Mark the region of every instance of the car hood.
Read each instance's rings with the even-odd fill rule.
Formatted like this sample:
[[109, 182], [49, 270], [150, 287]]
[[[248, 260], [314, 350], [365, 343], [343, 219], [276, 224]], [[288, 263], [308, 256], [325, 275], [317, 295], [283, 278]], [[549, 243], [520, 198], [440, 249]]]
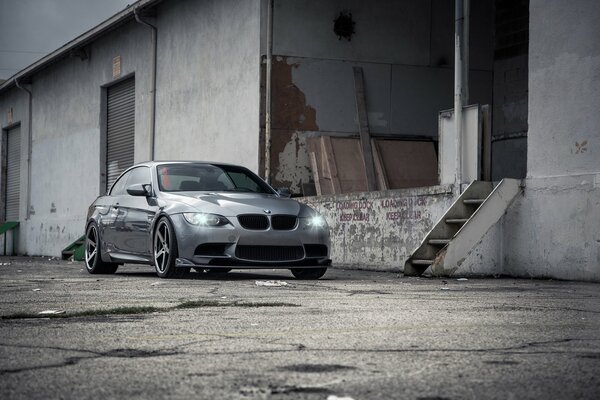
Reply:
[[195, 211], [218, 214], [227, 217], [242, 214], [273, 214], [271, 215], [283, 214], [303, 216], [310, 216], [313, 212], [310, 208], [291, 199], [278, 197], [277, 195], [250, 193], [241, 193], [223, 192], [213, 193], [191, 192], [166, 193], [165, 199], [184, 204], [190, 208], [176, 211], [191, 212]]

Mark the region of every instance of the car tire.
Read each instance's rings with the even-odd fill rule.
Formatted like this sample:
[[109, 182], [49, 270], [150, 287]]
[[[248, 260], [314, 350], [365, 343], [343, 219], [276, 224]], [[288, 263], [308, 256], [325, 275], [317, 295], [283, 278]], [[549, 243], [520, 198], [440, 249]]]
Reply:
[[119, 264], [114, 263], [104, 262], [101, 257], [101, 241], [97, 224], [93, 222], [88, 225], [86, 230], [85, 251], [85, 256], [84, 261], [86, 269], [90, 274], [114, 274], [118, 268]]
[[190, 268], [182, 267], [176, 267], [176, 261], [178, 254], [177, 242], [174, 230], [168, 218], [163, 217], [158, 221], [153, 237], [153, 259], [156, 272], [160, 278], [182, 278], [189, 272]]
[[291, 270], [292, 274], [296, 279], [305, 280], [315, 280], [321, 278], [326, 272], [328, 268], [296, 268]]

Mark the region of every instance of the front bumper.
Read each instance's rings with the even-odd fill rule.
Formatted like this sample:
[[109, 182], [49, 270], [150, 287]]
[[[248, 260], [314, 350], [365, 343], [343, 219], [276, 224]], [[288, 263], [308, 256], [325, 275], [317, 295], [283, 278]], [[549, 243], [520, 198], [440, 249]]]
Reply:
[[329, 250], [330, 243], [328, 227], [317, 228], [309, 226], [304, 218], [300, 218], [295, 228], [291, 230], [274, 230], [270, 227], [265, 230], [249, 230], [242, 227], [235, 217], [227, 217], [231, 224], [218, 227], [207, 227], [192, 225], [185, 220], [181, 214], [176, 214], [171, 216], [178, 243], [178, 256], [176, 266], [183, 267], [209, 267], [267, 268], [322, 267], [330, 265]]

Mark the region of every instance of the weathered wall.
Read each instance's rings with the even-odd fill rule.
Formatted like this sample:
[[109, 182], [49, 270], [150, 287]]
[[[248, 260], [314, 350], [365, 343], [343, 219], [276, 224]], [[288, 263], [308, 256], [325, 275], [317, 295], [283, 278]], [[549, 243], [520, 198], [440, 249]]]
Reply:
[[331, 256], [334, 266], [340, 266], [367, 268], [375, 270], [391, 270], [402, 271], [406, 260], [411, 253], [420, 243], [423, 238], [451, 204], [454, 198], [451, 185], [404, 189], [376, 192], [364, 192], [333, 196], [305, 197], [300, 200], [313, 207], [325, 217], [331, 229]]
[[[487, 260], [487, 266], [494, 265], [497, 272], [513, 276], [600, 281], [600, 157], [598, 144], [600, 140], [600, 94], [597, 89], [600, 85], [600, 27], [597, 22], [600, 18], [600, 3], [592, 0], [583, 0], [575, 2], [531, 0], [530, 13], [529, 104], [529, 129], [527, 141], [527, 163], [528, 173], [523, 194], [518, 197], [503, 219], [500, 233], [496, 230], [478, 246], [470, 260], [471, 267], [465, 264], [465, 272], [478, 269], [477, 253]], [[497, 263], [498, 252], [487, 251], [494, 244], [500, 245], [501, 263]]]
[[174, 2], [166, 2], [159, 7], [158, 16], [159, 39], [158, 44], [158, 69], [156, 159], [195, 159], [236, 163], [258, 172], [259, 135], [260, 13], [260, 1], [234, 0], [222, 0], [200, 1], [185, 0]]
[[[88, 45], [90, 57], [83, 61], [75, 57], [63, 59], [34, 75], [30, 87], [33, 93], [33, 138], [32, 155], [31, 218], [26, 221], [27, 98], [24, 92], [14, 88], [0, 95], [3, 129], [7, 126], [6, 109], [13, 107], [15, 121], [21, 121], [22, 165], [21, 228], [20, 253], [59, 256], [60, 250], [83, 234], [87, 207], [104, 189], [100, 184], [101, 150], [102, 87], [113, 83], [112, 58], [121, 56], [121, 77], [135, 76], [135, 163], [150, 159], [151, 55], [151, 29], [132, 20]], [[259, 93], [259, 59], [260, 1], [230, 0], [167, 2], [158, 8], [155, 22], [158, 28], [158, 51], [156, 153], [157, 158], [188, 159], [205, 159], [243, 164], [258, 171]]]
[[134, 73], [136, 82], [136, 96], [135, 161], [148, 159], [148, 103], [150, 58], [149, 47], [138, 44], [148, 42], [150, 34], [146, 27], [134, 23], [130, 23], [92, 44], [89, 49], [90, 57], [83, 61], [78, 58], [67, 58], [53, 65], [34, 76], [31, 88], [33, 95], [31, 183], [31, 217], [25, 222], [25, 214], [21, 213], [22, 229], [21, 252], [29, 254], [59, 255], [62, 248], [83, 234], [87, 208], [94, 198], [104, 191], [100, 186], [100, 138], [101, 86], [112, 82], [112, 58], [120, 54], [122, 62], [122, 77]]
[[[276, 185], [291, 186], [293, 191], [300, 192], [301, 183], [307, 183], [311, 178], [305, 138], [317, 135], [350, 135], [358, 133], [352, 66], [363, 67], [370, 132], [377, 135], [437, 137], [438, 112], [453, 106], [454, 7], [452, 2], [436, 0], [419, 2], [383, 0], [369, 2], [332, 0], [316, 2], [305, 0], [292, 2], [274, 0], [273, 76], [272, 177]], [[492, 1], [473, 2], [471, 34], [471, 103], [486, 104], [492, 103], [493, 21]], [[350, 12], [355, 22], [355, 32], [350, 41], [338, 38], [333, 30], [334, 20], [342, 11]]]

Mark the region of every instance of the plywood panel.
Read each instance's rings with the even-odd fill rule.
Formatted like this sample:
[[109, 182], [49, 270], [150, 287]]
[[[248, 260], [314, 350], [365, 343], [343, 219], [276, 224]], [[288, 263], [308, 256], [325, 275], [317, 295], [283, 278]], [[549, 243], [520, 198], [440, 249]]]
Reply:
[[437, 159], [433, 142], [406, 141], [394, 140], [376, 140], [378, 151], [382, 160], [390, 189], [394, 189], [414, 187], [432, 186], [438, 184], [438, 166]]

